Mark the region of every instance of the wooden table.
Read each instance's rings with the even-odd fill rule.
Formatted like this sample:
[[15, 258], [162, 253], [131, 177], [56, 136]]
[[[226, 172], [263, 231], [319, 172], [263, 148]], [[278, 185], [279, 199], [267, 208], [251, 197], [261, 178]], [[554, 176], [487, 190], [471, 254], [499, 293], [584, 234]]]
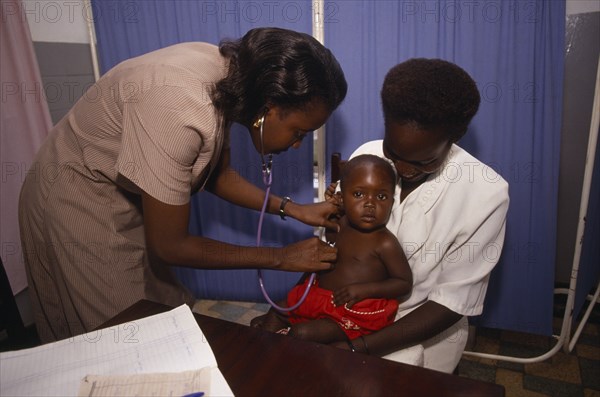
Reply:
[[[325, 345], [303, 341], [230, 322], [194, 313], [195, 318], [207, 339], [216, 357], [220, 369], [236, 397], [249, 396], [338, 396], [342, 397], [357, 396], [429, 396], [433, 397], [454, 396], [474, 396], [487, 397], [504, 396], [504, 388], [499, 385], [465, 378], [410, 365], [394, 362], [376, 357], [335, 348]], [[127, 322], [169, 310], [170, 307], [147, 301], [140, 301], [101, 326], [102, 328]]]

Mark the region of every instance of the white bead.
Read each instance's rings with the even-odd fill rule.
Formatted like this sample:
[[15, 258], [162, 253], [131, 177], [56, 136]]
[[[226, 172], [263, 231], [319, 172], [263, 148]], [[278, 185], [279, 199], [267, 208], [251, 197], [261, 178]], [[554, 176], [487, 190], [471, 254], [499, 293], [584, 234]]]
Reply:
[[355, 314], [362, 315], [370, 315], [377, 314], [381, 313], [385, 311], [385, 309], [375, 310], [377, 311], [366, 312], [362, 312], [356, 311], [352, 309], [348, 308], [347, 304], [344, 304], [344, 308], [348, 311]]

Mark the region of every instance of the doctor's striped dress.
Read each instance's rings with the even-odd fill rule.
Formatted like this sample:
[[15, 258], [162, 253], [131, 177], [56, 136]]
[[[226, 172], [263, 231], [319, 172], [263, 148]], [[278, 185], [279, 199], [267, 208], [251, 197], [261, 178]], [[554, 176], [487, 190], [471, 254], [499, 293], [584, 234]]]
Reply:
[[172, 305], [192, 304], [195, 298], [174, 277], [169, 267], [149, 255], [145, 248], [141, 196], [142, 190], [166, 204], [179, 205], [187, 203], [192, 192], [201, 189], [228, 141], [210, 100], [209, 91], [213, 84], [226, 75], [227, 67], [216, 46], [204, 43], [183, 43], [152, 52], [120, 63], [100, 78], [53, 129], [36, 156], [25, 179], [20, 198], [19, 215], [23, 251], [36, 324], [43, 343], [90, 331], [140, 299], [144, 298]]

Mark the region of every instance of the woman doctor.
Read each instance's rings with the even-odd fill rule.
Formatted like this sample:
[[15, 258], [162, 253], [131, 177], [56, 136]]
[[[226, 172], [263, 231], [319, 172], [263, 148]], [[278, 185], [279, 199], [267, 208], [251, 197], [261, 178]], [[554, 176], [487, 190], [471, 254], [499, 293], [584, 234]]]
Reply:
[[[140, 299], [149, 299], [169, 305], [193, 304], [194, 298], [172, 275], [170, 265], [209, 269], [258, 268], [311, 272], [330, 268], [337, 251], [314, 237], [282, 248], [255, 248], [232, 245], [187, 233], [191, 194], [203, 188], [232, 203], [259, 211], [265, 194], [230, 168], [229, 129], [234, 122], [247, 126], [255, 149], [263, 157], [299, 147], [305, 135], [321, 126], [346, 96], [347, 87], [343, 72], [331, 52], [309, 35], [282, 29], [262, 28], [251, 30], [240, 40], [223, 42], [219, 47], [199, 42], [174, 45], [123, 62], [111, 69], [82, 97], [50, 133], [36, 157], [21, 191], [19, 217], [26, 268], [36, 325], [43, 343], [90, 331]], [[327, 220], [336, 207], [328, 203], [302, 205], [271, 195], [266, 206], [269, 213], [290, 216], [312, 226], [332, 226]]]
[[[412, 59], [393, 67], [386, 76], [381, 93], [385, 123], [385, 139], [365, 143], [350, 156], [368, 153], [387, 158], [396, 168], [399, 178], [392, 214], [387, 226], [399, 239], [412, 268], [414, 284], [410, 296], [401, 303], [394, 324], [355, 343], [357, 350], [399, 361], [415, 351], [409, 347], [421, 344], [424, 349], [423, 359], [425, 367], [451, 373], [456, 367], [464, 350], [468, 334], [467, 316], [479, 315], [482, 311], [490, 273], [498, 261], [505, 234], [505, 219], [509, 203], [508, 184], [489, 167], [455, 144], [466, 132], [469, 122], [478, 110], [480, 98], [475, 82], [464, 70], [449, 62], [433, 59]], [[338, 347], [348, 349], [347, 344], [341, 342]]]

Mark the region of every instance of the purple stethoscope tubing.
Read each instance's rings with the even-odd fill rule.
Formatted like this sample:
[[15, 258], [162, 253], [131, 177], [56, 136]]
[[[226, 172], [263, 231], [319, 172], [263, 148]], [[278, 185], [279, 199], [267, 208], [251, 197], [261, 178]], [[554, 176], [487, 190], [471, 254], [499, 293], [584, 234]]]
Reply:
[[[263, 223], [273, 178], [272, 171], [272, 155], [269, 155], [269, 161], [265, 162], [263, 154], [262, 159], [262, 177], [265, 188], [265, 198], [262, 206], [258, 223], [256, 244], [257, 248], [261, 246], [262, 227]], [[312, 273], [305, 291], [300, 299], [297, 303], [290, 307], [285, 308], [278, 305], [270, 298], [266, 290], [262, 276], [262, 272], [259, 268], [257, 271], [260, 288], [264, 297], [272, 307], [281, 312], [289, 312], [295, 310], [303, 303], [307, 296], [316, 276], [316, 273]], [[261, 146], [262, 144], [262, 137], [264, 117], [260, 124]]]

